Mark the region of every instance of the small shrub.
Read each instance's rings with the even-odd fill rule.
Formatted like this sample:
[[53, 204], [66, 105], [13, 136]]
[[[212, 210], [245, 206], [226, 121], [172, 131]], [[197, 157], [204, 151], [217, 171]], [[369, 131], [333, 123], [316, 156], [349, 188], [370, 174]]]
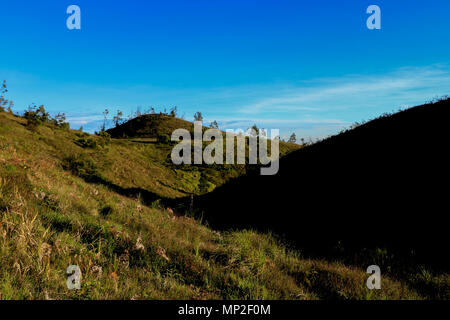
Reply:
[[103, 130], [101, 130], [97, 135], [102, 138], [106, 142], [104, 143], [109, 143], [111, 139], [111, 135], [107, 132]]
[[76, 132], [75, 135], [80, 138], [87, 137], [89, 136], [89, 134], [84, 132]]
[[81, 137], [75, 141], [75, 143], [83, 148], [90, 148], [94, 149], [97, 148], [97, 142], [95, 139], [91, 138], [89, 138]]
[[96, 165], [92, 159], [84, 155], [78, 156], [71, 155], [63, 159], [62, 165], [65, 170], [70, 170], [74, 174], [88, 181], [94, 182], [102, 178], [100, 174]]
[[166, 134], [158, 134], [157, 137], [157, 142], [161, 144], [170, 144], [171, 142], [171, 141], [170, 137]]

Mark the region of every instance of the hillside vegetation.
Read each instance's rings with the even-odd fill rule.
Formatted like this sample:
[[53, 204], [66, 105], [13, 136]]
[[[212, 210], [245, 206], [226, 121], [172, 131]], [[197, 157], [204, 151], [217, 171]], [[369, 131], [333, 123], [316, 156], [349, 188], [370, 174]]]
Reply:
[[158, 135], [166, 135], [170, 137], [173, 131], [177, 129], [185, 129], [192, 132], [194, 128], [193, 123], [188, 121], [165, 114], [160, 114], [156, 113], [154, 114], [144, 114], [136, 117], [116, 127], [106, 130], [114, 138], [157, 138]]
[[[166, 200], [188, 197], [191, 193], [201, 194], [245, 173], [246, 167], [221, 168], [204, 166], [173, 167], [169, 159], [171, 145], [136, 142], [126, 139], [111, 139], [106, 136], [95, 136], [49, 123], [30, 126], [26, 119], [4, 112], [0, 112], [0, 299], [423, 299], [444, 297], [440, 291], [426, 292], [416, 290], [413, 283], [385, 276], [382, 281], [383, 290], [367, 290], [365, 267], [349, 266], [333, 260], [307, 258], [269, 233], [261, 233], [251, 230], [215, 231], [191, 215], [192, 210], [179, 211], [163, 206]], [[78, 265], [82, 272], [81, 290], [68, 290], [66, 269], [70, 265]], [[431, 281], [448, 281], [447, 277], [424, 274], [417, 277], [426, 277]], [[216, 206], [220, 207], [228, 200], [223, 199]], [[214, 186], [203, 187], [208, 182]]]

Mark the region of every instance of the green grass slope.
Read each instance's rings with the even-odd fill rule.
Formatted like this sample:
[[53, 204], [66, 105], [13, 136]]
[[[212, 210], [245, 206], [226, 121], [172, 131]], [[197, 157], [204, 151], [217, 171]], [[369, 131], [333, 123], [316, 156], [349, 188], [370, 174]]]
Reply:
[[[367, 275], [364, 270], [329, 261], [304, 259], [299, 253], [287, 248], [272, 236], [251, 231], [216, 232], [189, 216], [174, 215], [171, 209], [162, 207], [158, 199], [182, 197], [192, 192], [200, 192], [201, 180], [224, 182], [223, 173], [213, 168], [175, 168], [167, 161], [170, 146], [113, 139], [109, 141], [103, 138], [47, 125], [28, 127], [25, 119], [1, 111], [0, 123], [0, 299], [426, 299], [434, 296], [419, 294], [412, 286], [388, 277], [383, 278], [383, 290], [370, 291], [366, 287]], [[66, 270], [69, 265], [78, 265], [82, 272], [81, 290], [68, 290], [66, 286]], [[229, 177], [241, 174], [236, 170], [229, 173]]]

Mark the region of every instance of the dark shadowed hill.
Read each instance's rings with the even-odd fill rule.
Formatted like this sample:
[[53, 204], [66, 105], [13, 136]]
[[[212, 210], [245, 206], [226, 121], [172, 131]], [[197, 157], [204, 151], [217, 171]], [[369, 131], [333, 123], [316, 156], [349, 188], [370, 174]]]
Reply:
[[448, 269], [448, 225], [449, 141], [450, 99], [413, 108], [388, 116], [382, 117], [323, 141], [291, 153], [281, 159], [279, 173], [275, 176], [248, 175], [237, 179], [196, 200], [195, 205], [203, 213], [203, 217], [215, 228], [252, 228], [281, 234], [311, 254], [345, 255], [344, 251], [359, 252], [373, 248], [387, 249], [388, 254], [424, 261]]

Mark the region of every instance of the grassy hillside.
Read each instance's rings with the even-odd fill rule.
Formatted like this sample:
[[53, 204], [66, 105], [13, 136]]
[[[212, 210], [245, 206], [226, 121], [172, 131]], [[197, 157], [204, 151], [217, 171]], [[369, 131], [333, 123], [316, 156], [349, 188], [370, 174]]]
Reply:
[[[388, 277], [383, 277], [383, 290], [369, 291], [365, 284], [367, 277], [364, 268], [350, 267], [338, 262], [305, 258], [297, 251], [288, 248], [273, 236], [252, 231], [214, 231], [188, 215], [174, 215], [171, 209], [162, 207], [160, 199], [183, 197], [199, 190], [202, 178], [220, 184], [230, 177], [241, 175], [234, 169], [225, 179], [222, 171], [210, 168], [175, 168], [167, 162], [170, 146], [153, 143], [136, 143], [126, 140], [108, 139], [50, 125], [28, 126], [25, 119], [1, 111], [0, 123], [0, 299], [274, 299], [418, 299], [440, 297], [436, 292], [430, 293], [418, 292], [411, 284]], [[77, 264], [82, 270], [82, 289], [70, 291], [66, 286], [66, 267]], [[430, 281], [446, 280], [429, 276]], [[418, 280], [429, 275], [417, 275]]]

